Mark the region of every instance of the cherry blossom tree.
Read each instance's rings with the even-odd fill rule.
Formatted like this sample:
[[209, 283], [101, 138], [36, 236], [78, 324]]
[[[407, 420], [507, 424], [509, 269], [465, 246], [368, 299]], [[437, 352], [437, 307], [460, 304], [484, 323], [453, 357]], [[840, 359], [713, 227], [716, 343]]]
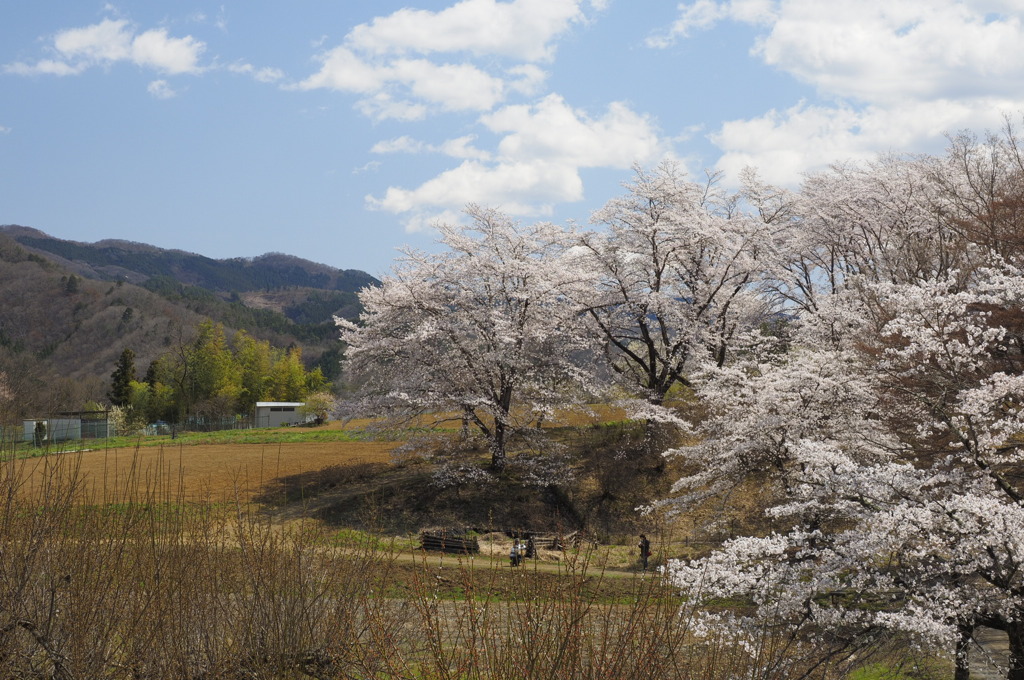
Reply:
[[966, 175], [963, 150], [954, 147], [946, 158], [886, 159], [861, 168], [841, 167], [809, 179], [798, 199], [787, 203], [789, 231], [807, 230], [787, 242], [810, 248], [773, 271], [803, 274], [808, 285], [789, 287], [800, 313], [787, 339], [789, 351], [778, 351], [775, 338], [752, 337], [730, 364], [694, 377], [707, 412], [699, 444], [669, 452], [686, 460], [695, 472], [677, 482], [678, 504], [683, 508], [753, 478], [771, 492], [771, 533], [733, 539], [704, 560], [671, 563], [668, 573], [683, 589], [707, 598], [746, 596], [757, 610], [750, 622], [782, 617], [797, 631], [815, 630], [826, 658], [845, 657], [896, 632], [956, 649], [957, 680], [969, 678], [966, 652], [979, 625], [1006, 631], [1012, 653], [1007, 678], [1024, 679], [1024, 489], [1020, 475], [1024, 458], [1024, 354], [1020, 320], [1024, 314], [1024, 277], [1018, 252], [1007, 248], [982, 221], [998, 211], [1000, 233], [1024, 233], [1024, 222], [1012, 223], [1009, 211], [1019, 195], [1012, 161], [996, 168], [987, 207], [964, 193], [978, 184]]
[[575, 254], [587, 276], [568, 292], [588, 322], [588, 333], [601, 341], [607, 364], [623, 389], [653, 405], [660, 405], [674, 385], [689, 385], [689, 373], [706, 360], [722, 365], [735, 333], [763, 321], [766, 305], [758, 290], [761, 259], [771, 242], [764, 239], [763, 223], [736, 209], [736, 198], [722, 193], [713, 174], [704, 184], [688, 180], [675, 163], [665, 162], [650, 172], [638, 167], [625, 195], [610, 201], [592, 216], [592, 222], [604, 228], [581, 235]]
[[565, 232], [551, 224], [520, 225], [496, 210], [469, 206], [470, 226], [439, 225], [442, 252], [434, 254], [408, 250], [380, 286], [364, 289], [359, 296], [365, 310], [357, 325], [338, 320], [347, 347], [345, 368], [350, 379], [359, 383], [363, 410], [375, 414], [388, 414], [407, 421], [424, 416], [461, 419], [483, 435], [490, 449], [492, 470], [499, 471], [506, 465], [511, 438], [528, 430], [529, 423], [570, 399], [566, 390], [586, 376], [570, 359], [583, 346], [576, 321], [559, 293], [577, 273], [563, 258]]

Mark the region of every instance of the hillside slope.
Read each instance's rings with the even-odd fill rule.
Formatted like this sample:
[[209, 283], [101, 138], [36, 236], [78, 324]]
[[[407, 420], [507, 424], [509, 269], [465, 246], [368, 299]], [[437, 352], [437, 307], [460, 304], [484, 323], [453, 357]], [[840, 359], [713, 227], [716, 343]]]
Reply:
[[32, 228], [0, 226], [0, 294], [5, 302], [0, 307], [0, 370], [9, 374], [23, 400], [48, 399], [47, 408], [80, 409], [83, 399], [103, 399], [119, 354], [127, 347], [135, 352], [137, 370], [142, 374], [154, 358], [186, 340], [204, 317], [224, 324], [229, 336], [241, 328], [279, 347], [300, 346], [308, 366], [318, 365], [330, 379], [337, 375], [341, 349], [332, 315], [355, 317], [359, 312], [357, 289], [377, 281], [363, 271], [336, 269], [285, 255], [273, 254], [251, 259], [216, 260], [180, 251], [167, 251], [143, 244], [115, 241], [86, 244], [55, 239]]

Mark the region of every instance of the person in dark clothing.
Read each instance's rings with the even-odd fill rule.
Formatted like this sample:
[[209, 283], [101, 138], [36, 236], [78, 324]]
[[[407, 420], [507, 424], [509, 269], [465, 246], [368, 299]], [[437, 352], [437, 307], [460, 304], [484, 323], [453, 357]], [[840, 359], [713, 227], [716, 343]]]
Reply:
[[651, 546], [650, 542], [644, 534], [640, 534], [640, 541], [638, 545], [640, 552], [640, 559], [642, 567], [646, 572], [647, 569], [651, 550]]

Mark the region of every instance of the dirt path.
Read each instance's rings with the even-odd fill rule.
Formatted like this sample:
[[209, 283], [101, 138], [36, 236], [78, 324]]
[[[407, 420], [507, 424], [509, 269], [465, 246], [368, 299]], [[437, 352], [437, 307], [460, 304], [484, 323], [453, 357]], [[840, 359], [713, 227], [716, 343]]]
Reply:
[[974, 636], [979, 645], [971, 648], [969, 655], [972, 680], [1003, 680], [1006, 676], [1006, 670], [1008, 666], [1009, 648], [1006, 632], [988, 628], [980, 628]]

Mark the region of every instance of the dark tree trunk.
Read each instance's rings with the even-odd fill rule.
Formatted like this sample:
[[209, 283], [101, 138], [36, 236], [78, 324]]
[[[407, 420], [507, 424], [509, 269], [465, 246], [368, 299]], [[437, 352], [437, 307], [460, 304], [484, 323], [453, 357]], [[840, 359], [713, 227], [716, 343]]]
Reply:
[[493, 436], [491, 442], [491, 455], [492, 453], [491, 470], [497, 473], [503, 471], [506, 463], [506, 426], [504, 422], [496, 419], [493, 430]]
[[968, 655], [972, 639], [973, 627], [966, 625], [959, 626], [959, 636], [956, 647], [954, 680], [970, 680], [970, 663]]
[[1009, 669], [1007, 675], [1007, 680], [1024, 680], [1024, 622], [1014, 622], [1007, 625], [1007, 631], [1009, 646]]

